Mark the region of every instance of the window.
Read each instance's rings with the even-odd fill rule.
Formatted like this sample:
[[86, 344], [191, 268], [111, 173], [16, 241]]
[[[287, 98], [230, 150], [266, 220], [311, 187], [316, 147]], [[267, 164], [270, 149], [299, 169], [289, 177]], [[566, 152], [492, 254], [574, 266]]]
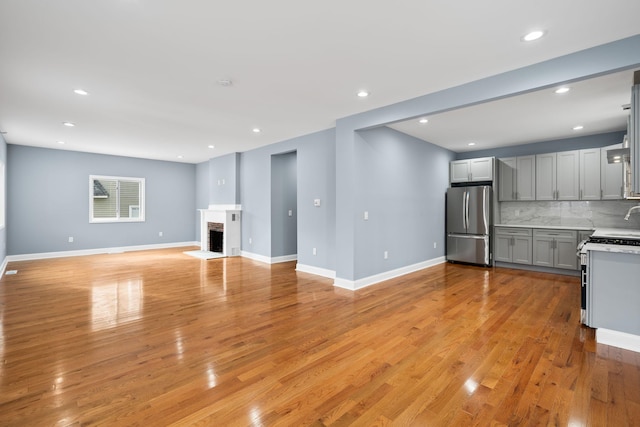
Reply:
[[91, 175], [89, 183], [90, 191], [90, 222], [94, 223], [105, 222], [142, 222], [145, 220], [144, 213], [144, 192], [145, 182], [144, 178], [111, 177], [107, 176], [97, 176]]

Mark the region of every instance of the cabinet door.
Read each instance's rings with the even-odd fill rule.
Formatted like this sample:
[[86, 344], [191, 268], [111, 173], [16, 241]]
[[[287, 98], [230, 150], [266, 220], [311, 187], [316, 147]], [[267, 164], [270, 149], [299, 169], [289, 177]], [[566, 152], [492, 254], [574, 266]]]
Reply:
[[549, 267], [554, 267], [553, 245], [554, 239], [545, 237], [533, 237], [533, 243], [532, 247], [533, 253], [533, 259], [532, 261], [534, 265]]
[[617, 200], [623, 198], [623, 163], [608, 163], [607, 154], [607, 149], [615, 149], [622, 148], [622, 144], [617, 144], [612, 146], [601, 148], [601, 196], [602, 200]]
[[532, 155], [533, 156], [527, 156], [517, 157], [516, 164], [516, 196], [517, 200], [530, 201], [535, 199], [536, 195], [535, 188], [535, 179], [536, 173], [535, 166], [536, 157]]
[[458, 161], [454, 161], [450, 163], [450, 183], [464, 182], [468, 182], [470, 178], [469, 160], [460, 160]]
[[498, 159], [498, 183], [499, 201], [511, 201], [516, 199], [516, 171], [517, 161], [515, 157]]
[[556, 187], [557, 191], [556, 196], [557, 200], [579, 200], [579, 150], [574, 151], [558, 152], [557, 155], [557, 160]]
[[578, 267], [578, 258], [576, 253], [577, 249], [576, 238], [555, 238], [554, 265], [557, 268], [576, 270]]
[[487, 158], [479, 158], [470, 160], [470, 166], [471, 181], [493, 181], [493, 157]]
[[601, 182], [601, 172], [600, 168], [601, 164], [600, 155], [601, 149], [597, 148], [595, 149], [590, 149], [580, 150], [579, 156], [580, 196], [580, 200], [600, 200], [601, 196], [600, 186]]
[[530, 237], [516, 236], [518, 237], [514, 237], [512, 251], [512, 258], [514, 263], [525, 264], [529, 265], [532, 264], [532, 238]]
[[511, 236], [500, 235], [496, 234], [495, 239], [494, 261], [512, 262], [512, 255]]
[[556, 180], [556, 153], [548, 153], [546, 154], [536, 155], [535, 164], [536, 171], [535, 176], [535, 182], [536, 200], [555, 200]]

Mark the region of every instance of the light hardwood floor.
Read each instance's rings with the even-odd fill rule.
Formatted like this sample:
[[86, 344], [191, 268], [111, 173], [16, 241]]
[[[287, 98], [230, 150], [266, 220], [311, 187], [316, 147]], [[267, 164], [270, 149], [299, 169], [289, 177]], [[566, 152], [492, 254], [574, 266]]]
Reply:
[[640, 354], [594, 343], [594, 331], [579, 324], [579, 283], [577, 278], [512, 270], [443, 264], [355, 292], [334, 288], [331, 280], [296, 272], [294, 262], [270, 266], [242, 258], [199, 260], [182, 254], [184, 248], [10, 263], [19, 274], [2, 277], [0, 287], [0, 426], [136, 425], [259, 426], [370, 426], [567, 425], [620, 426], [640, 424]]

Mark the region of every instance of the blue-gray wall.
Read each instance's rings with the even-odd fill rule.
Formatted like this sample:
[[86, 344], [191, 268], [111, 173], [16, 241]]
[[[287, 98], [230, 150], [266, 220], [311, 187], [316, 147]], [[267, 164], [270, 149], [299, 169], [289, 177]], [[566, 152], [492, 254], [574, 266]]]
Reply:
[[[8, 178], [7, 253], [13, 255], [182, 242], [193, 242], [195, 225], [195, 165], [151, 160], [21, 146], [9, 144], [7, 152]], [[135, 223], [89, 223], [89, 178], [91, 174], [102, 175], [145, 178], [145, 222]], [[75, 238], [73, 243], [68, 242], [69, 235]]]
[[594, 135], [539, 142], [499, 148], [466, 152], [456, 154], [456, 159], [460, 160], [481, 157], [494, 157], [498, 158], [531, 155], [583, 149], [598, 148], [616, 144], [622, 143], [626, 131], [618, 131]]
[[[271, 229], [272, 219], [271, 160], [273, 155], [296, 152], [297, 175], [297, 202], [298, 206], [297, 229], [297, 237], [298, 263], [325, 269], [333, 270], [335, 261], [335, 135], [334, 130], [330, 129], [285, 141], [242, 153], [241, 160], [240, 174], [242, 214], [242, 249], [247, 252], [266, 257], [279, 256], [272, 253], [272, 238]], [[321, 207], [313, 207], [313, 199], [321, 199]], [[312, 247], [317, 248], [317, 256], [312, 255]]]
[[209, 177], [210, 181], [209, 204], [228, 205], [240, 204], [240, 185], [239, 178], [241, 153], [232, 153], [223, 156], [210, 159], [209, 164]]
[[271, 248], [271, 257], [297, 255], [297, 171], [296, 151], [283, 154], [273, 155], [271, 159], [271, 237], [272, 241]]
[[[444, 256], [445, 214], [444, 203], [446, 190], [449, 184], [448, 177], [449, 162], [454, 159], [455, 153], [386, 127], [358, 132], [356, 146], [358, 153], [355, 200], [356, 212], [356, 232], [359, 237], [355, 245], [356, 257], [355, 271], [358, 277], [366, 277]], [[364, 220], [364, 211], [368, 212], [368, 220]], [[384, 259], [384, 251], [388, 251], [388, 259]]]
[[0, 201], [2, 204], [2, 208], [5, 209], [4, 216], [5, 217], [4, 226], [0, 230], [0, 265], [4, 264], [7, 254], [7, 231], [8, 227], [7, 220], [7, 173], [7, 145], [1, 133], [0, 135], [0, 160], [5, 166], [5, 175], [2, 181], [4, 188], [2, 192], [4, 196], [4, 200]]

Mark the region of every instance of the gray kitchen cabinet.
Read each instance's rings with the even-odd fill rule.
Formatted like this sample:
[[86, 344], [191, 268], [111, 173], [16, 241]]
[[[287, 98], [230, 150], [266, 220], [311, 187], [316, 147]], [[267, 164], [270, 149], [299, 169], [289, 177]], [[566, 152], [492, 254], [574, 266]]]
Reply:
[[622, 144], [617, 144], [601, 148], [601, 199], [604, 200], [618, 200], [623, 199], [623, 163], [608, 163], [607, 155], [607, 151], [611, 149], [618, 149], [622, 148]]
[[573, 230], [533, 229], [533, 265], [557, 268], [576, 270], [578, 267], [576, 251], [577, 243], [577, 232]]
[[584, 149], [579, 151], [579, 173], [580, 178], [579, 200], [601, 200], [601, 148], [596, 148], [594, 149]]
[[487, 157], [485, 158], [481, 158], [462, 160], [458, 160], [450, 162], [450, 182], [453, 183], [474, 182], [481, 181], [493, 181], [494, 157]]
[[554, 153], [549, 153], [537, 155], [535, 160], [536, 174], [535, 186], [536, 194], [536, 200], [579, 200], [579, 150]]
[[495, 227], [495, 237], [494, 260], [497, 261], [522, 264], [532, 264], [532, 230], [529, 228], [519, 228]]
[[517, 200], [526, 201], [535, 200], [535, 156], [524, 156], [498, 159], [498, 191], [499, 201], [510, 201]]

